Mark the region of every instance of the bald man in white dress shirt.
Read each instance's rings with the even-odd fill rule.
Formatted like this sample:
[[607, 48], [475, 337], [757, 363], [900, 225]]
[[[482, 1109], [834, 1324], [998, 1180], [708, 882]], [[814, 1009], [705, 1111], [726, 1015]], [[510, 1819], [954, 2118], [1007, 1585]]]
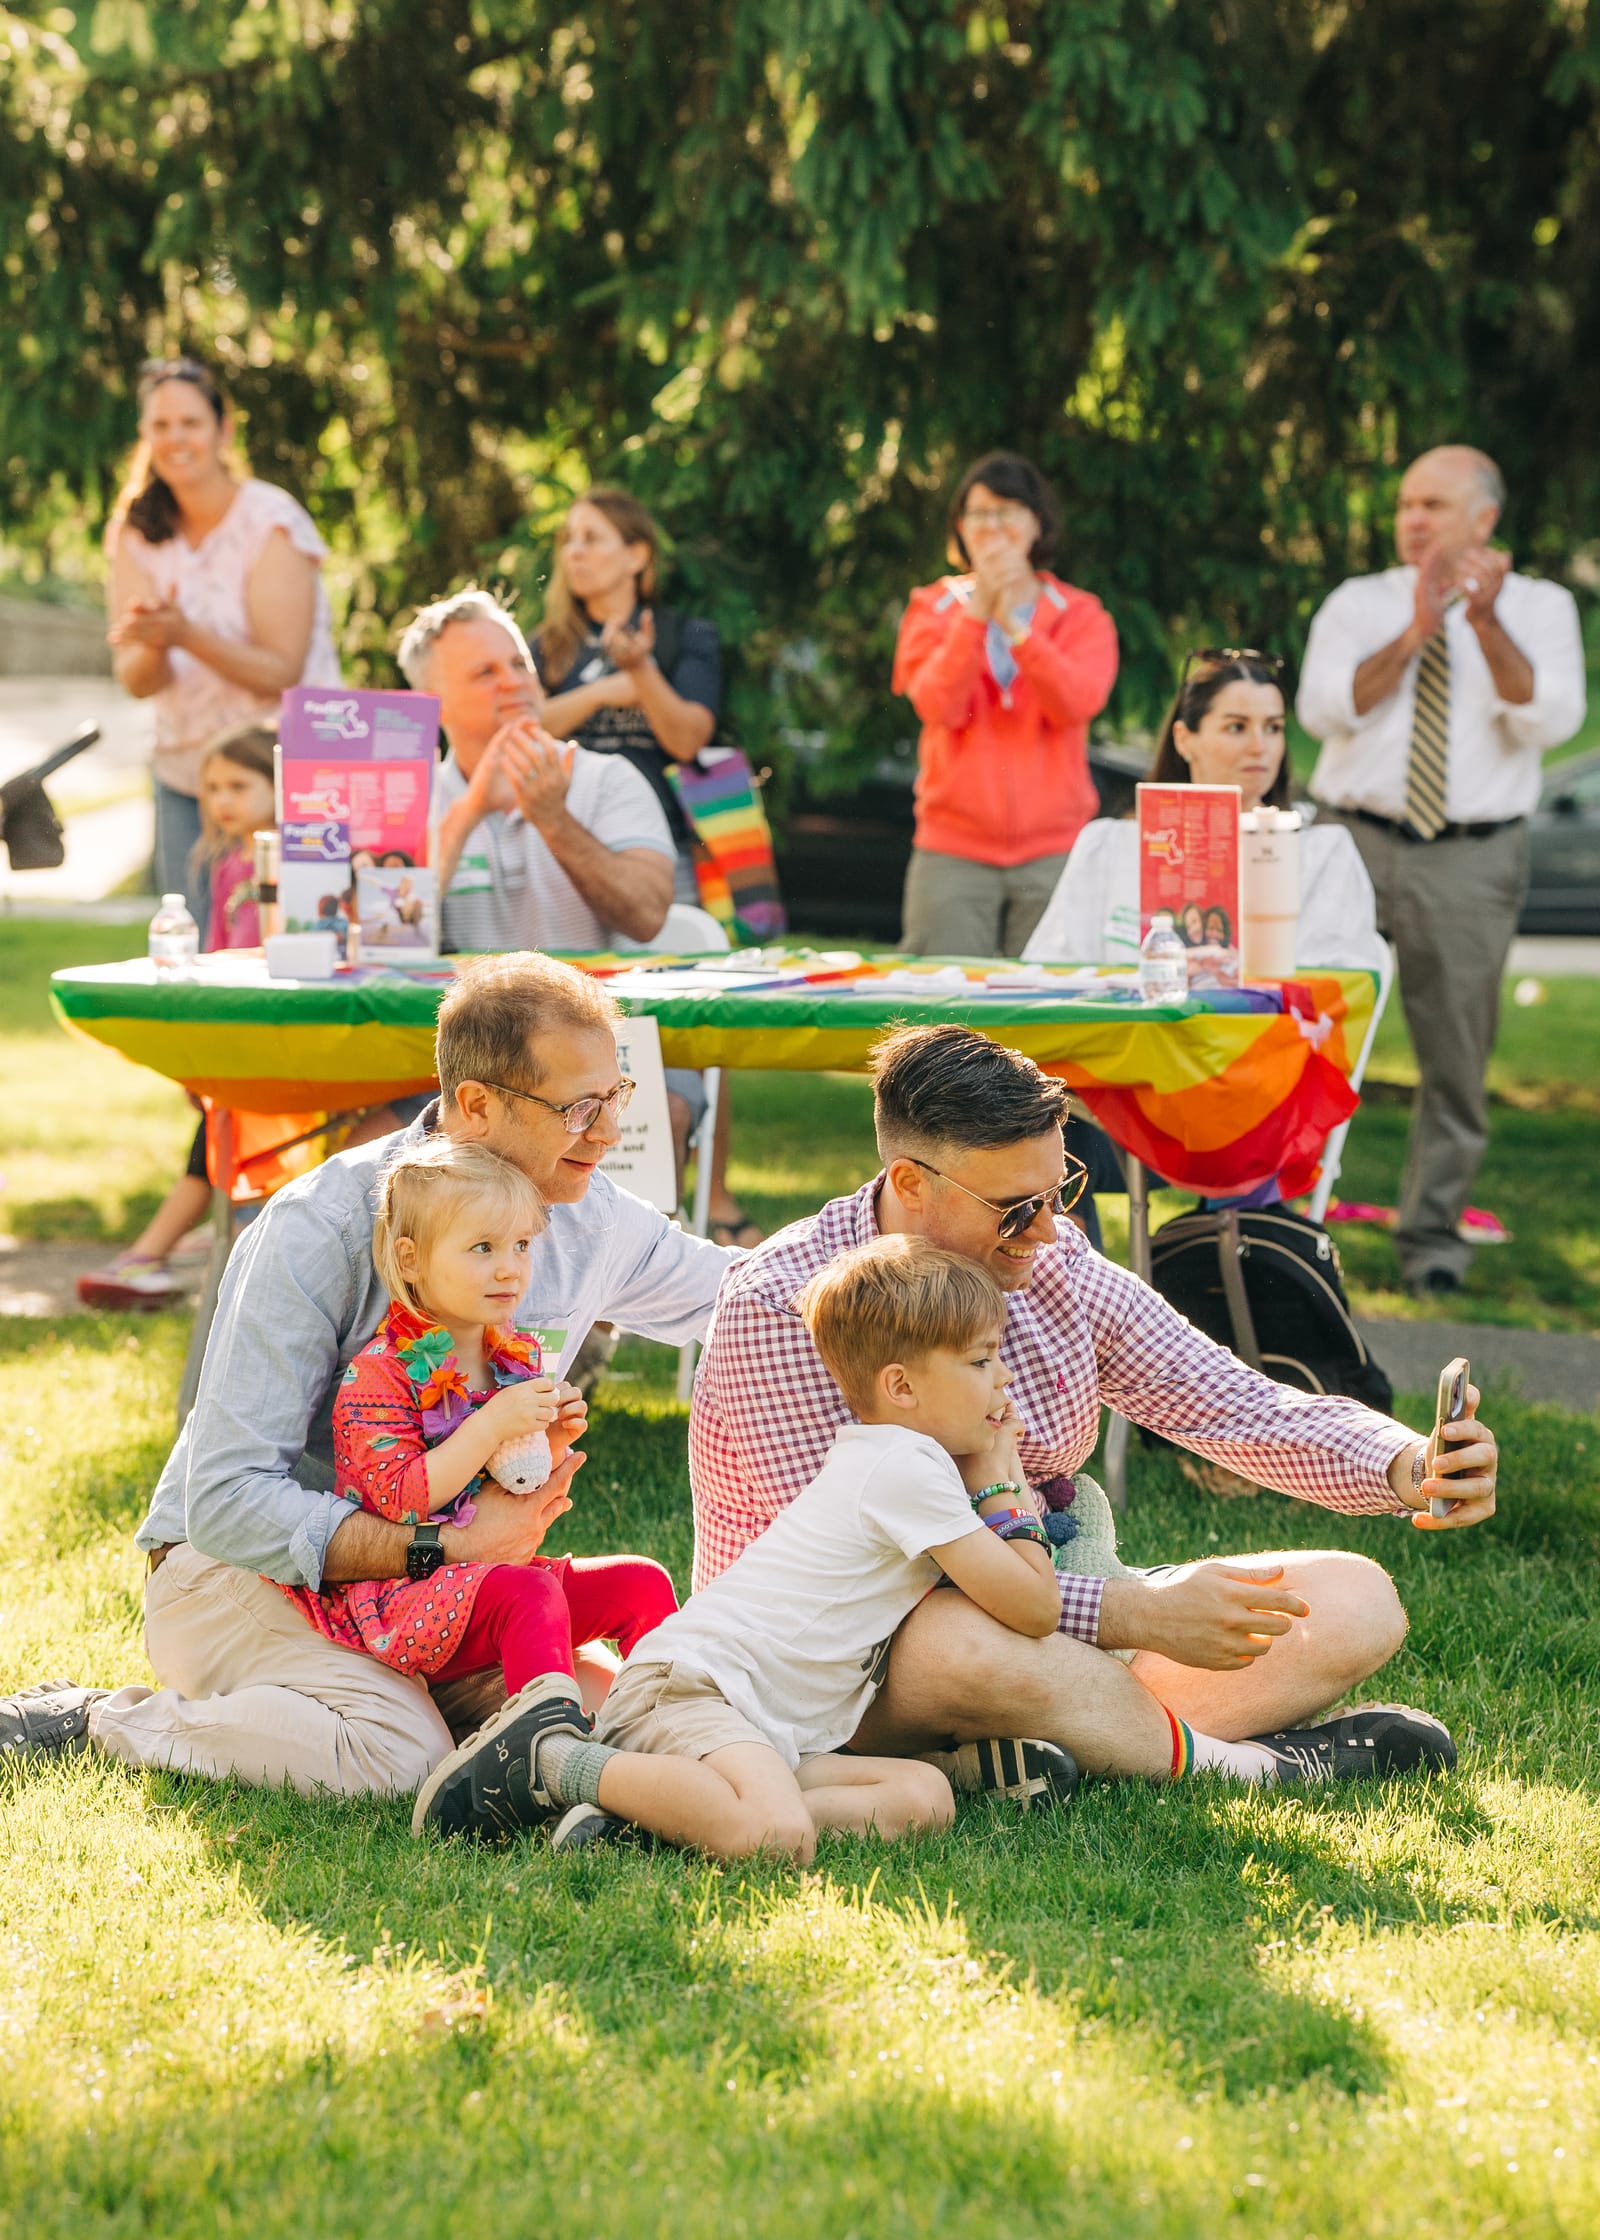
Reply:
[[1506, 497], [1500, 471], [1484, 453], [1456, 444], [1425, 452], [1403, 476], [1395, 524], [1399, 567], [1344, 582], [1324, 603], [1312, 625], [1296, 708], [1303, 726], [1323, 743], [1311, 788], [1324, 811], [1349, 827], [1373, 881], [1380, 929], [1396, 946], [1402, 999], [1420, 1070], [1395, 1239], [1403, 1277], [1417, 1292], [1457, 1290], [1472, 1255], [1457, 1229], [1489, 1139], [1485, 1071], [1496, 1033], [1501, 979], [1527, 887], [1529, 815], [1539, 799], [1542, 755], [1572, 736], [1585, 717], [1585, 668], [1576, 603], [1562, 585], [1513, 573], [1509, 556], [1488, 546]]

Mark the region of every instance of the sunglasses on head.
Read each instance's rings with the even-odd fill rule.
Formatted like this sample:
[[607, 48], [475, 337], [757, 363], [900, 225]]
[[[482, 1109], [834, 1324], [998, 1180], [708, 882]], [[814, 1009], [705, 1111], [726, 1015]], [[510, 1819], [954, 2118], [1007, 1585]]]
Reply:
[[1286, 666], [1285, 657], [1250, 648], [1209, 647], [1186, 649], [1179, 690], [1189, 681], [1191, 672], [1199, 668], [1212, 669], [1234, 663], [1247, 663], [1264, 668], [1278, 675]]
[[1060, 1183], [1050, 1190], [1030, 1197], [1009, 1201], [992, 1201], [922, 1160], [913, 1158], [911, 1162], [982, 1204], [1000, 1216], [998, 1234], [1001, 1241], [1012, 1242], [1023, 1236], [1047, 1206], [1057, 1215], [1066, 1215], [1083, 1194], [1087, 1181], [1087, 1168], [1068, 1154], [1067, 1167]]

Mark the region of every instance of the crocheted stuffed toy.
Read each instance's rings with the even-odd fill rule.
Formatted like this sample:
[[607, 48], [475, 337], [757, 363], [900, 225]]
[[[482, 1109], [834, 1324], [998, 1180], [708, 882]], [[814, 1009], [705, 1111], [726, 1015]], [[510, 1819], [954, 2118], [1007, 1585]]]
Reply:
[[491, 1455], [488, 1465], [489, 1474], [508, 1492], [519, 1495], [528, 1493], [543, 1485], [554, 1467], [548, 1434], [541, 1432], [517, 1435], [502, 1442]]
[[1129, 1569], [1117, 1555], [1114, 1515], [1107, 1496], [1097, 1482], [1080, 1471], [1071, 1479], [1072, 1493], [1066, 1506], [1048, 1508], [1044, 1521], [1056, 1570], [1080, 1576], [1108, 1578], [1125, 1574]]

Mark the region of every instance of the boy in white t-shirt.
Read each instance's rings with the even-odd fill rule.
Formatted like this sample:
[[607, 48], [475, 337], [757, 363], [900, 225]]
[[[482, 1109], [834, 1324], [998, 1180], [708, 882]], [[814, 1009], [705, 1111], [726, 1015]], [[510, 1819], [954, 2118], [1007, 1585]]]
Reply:
[[[818, 1476], [716, 1580], [634, 1647], [601, 1712], [595, 1739], [556, 1729], [533, 1736], [524, 1779], [532, 1800], [573, 1807], [562, 1826], [598, 1811], [724, 1858], [768, 1851], [809, 1863], [821, 1830], [876, 1831], [886, 1839], [951, 1823], [954, 1797], [943, 1771], [923, 1761], [841, 1754], [880, 1685], [893, 1633], [921, 1598], [945, 1577], [999, 1621], [1036, 1638], [1056, 1631], [1061, 1608], [1048, 1543], [1026, 1496], [1014, 1446], [1019, 1424], [998, 1352], [1005, 1303], [986, 1271], [922, 1241], [895, 1235], [842, 1255], [808, 1283], [797, 1304], [821, 1356], [861, 1421], [842, 1426]], [[469, 1800], [441, 1800], [441, 1821], [464, 1833], [474, 1824]]]

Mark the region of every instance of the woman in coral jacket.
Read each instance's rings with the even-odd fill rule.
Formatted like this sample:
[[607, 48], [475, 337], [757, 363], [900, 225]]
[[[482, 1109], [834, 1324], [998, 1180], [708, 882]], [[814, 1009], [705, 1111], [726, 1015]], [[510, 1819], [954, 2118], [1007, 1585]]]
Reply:
[[915, 840], [903, 902], [904, 944], [916, 953], [1019, 957], [1044, 909], [1079, 831], [1099, 810], [1087, 757], [1087, 727], [1109, 696], [1117, 672], [1116, 628], [1098, 600], [1045, 571], [1061, 526], [1053, 489], [1030, 461], [997, 451], [967, 469], [949, 513], [952, 549], [970, 572], [915, 589], [900, 627], [892, 688], [909, 698], [921, 722]]

